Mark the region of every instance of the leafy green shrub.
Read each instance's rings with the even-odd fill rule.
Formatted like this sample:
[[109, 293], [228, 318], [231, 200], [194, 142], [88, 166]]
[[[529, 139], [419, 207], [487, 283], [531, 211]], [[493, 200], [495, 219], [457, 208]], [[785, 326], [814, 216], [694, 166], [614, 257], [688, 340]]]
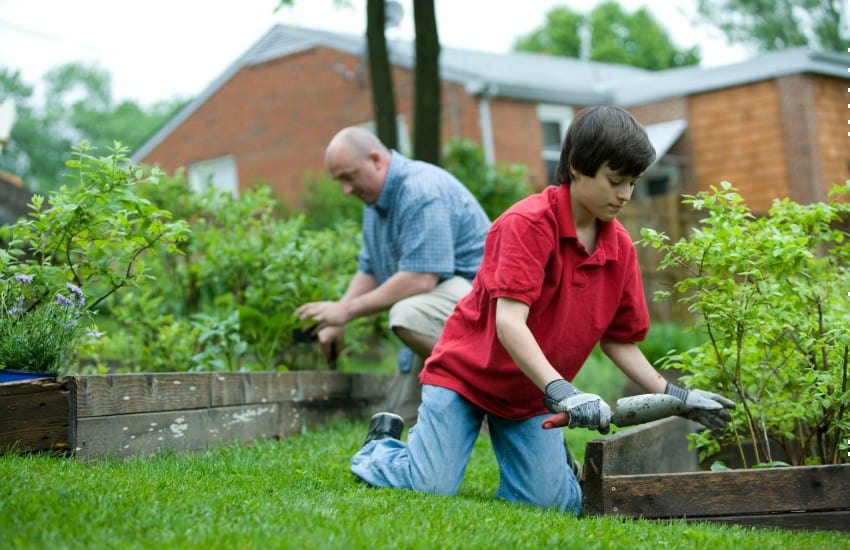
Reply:
[[828, 203], [801, 205], [787, 199], [775, 202], [767, 216], [755, 217], [729, 182], [687, 198], [684, 203], [709, 214], [688, 238], [672, 243], [664, 235], [647, 228], [642, 231], [643, 242], [664, 252], [660, 269], [680, 269], [685, 273], [673, 289], [701, 320], [700, 327], [708, 339], [702, 345], [671, 358], [671, 366], [685, 371], [688, 385], [723, 392], [739, 402], [729, 431], [719, 434], [703, 433], [694, 439], [708, 457], [726, 444], [737, 445], [744, 465], [748, 464], [743, 447], [747, 443], [754, 445], [755, 463], [773, 463], [771, 441], [780, 446], [793, 464], [835, 463], [846, 460], [839, 451], [850, 428], [850, 389], [848, 385], [848, 361], [850, 350], [850, 239], [840, 225], [850, 219], [850, 204], [837, 195], [850, 193], [850, 184], [836, 188]]
[[446, 142], [442, 160], [443, 167], [465, 184], [480, 203], [490, 219], [494, 219], [516, 202], [530, 194], [531, 190], [527, 180], [525, 167], [518, 164], [509, 164], [487, 165], [482, 148], [468, 139], [454, 139]]
[[146, 173], [140, 168], [128, 165], [127, 150], [117, 142], [107, 157], [94, 157], [92, 149], [85, 141], [73, 151], [73, 158], [65, 164], [71, 169], [72, 182], [50, 195], [46, 209], [43, 196], [34, 195], [31, 204], [33, 213], [3, 230], [3, 240], [9, 243], [9, 254], [21, 260], [27, 273], [36, 274], [54, 287], [62, 288], [68, 280], [87, 292], [89, 309], [93, 309], [121, 288], [136, 286], [152, 277], [145, 260], [147, 255], [161, 251], [173, 253], [178, 251], [177, 244], [187, 238], [189, 227], [182, 221], [171, 222], [171, 212], [155, 206], [134, 193], [138, 185], [155, 186], [161, 174], [157, 169]]
[[[40, 318], [39, 331], [49, 325], [81, 324], [88, 312], [93, 312], [121, 290], [133, 289], [148, 283], [155, 275], [146, 260], [154, 254], [178, 252], [177, 244], [188, 237], [188, 228], [184, 222], [171, 222], [171, 212], [158, 208], [134, 193], [138, 185], [155, 186], [160, 174], [155, 170], [146, 173], [139, 168], [128, 165], [127, 150], [117, 142], [106, 157], [93, 156], [94, 149], [83, 141], [66, 164], [70, 170], [71, 182], [50, 194], [46, 205], [44, 196], [34, 195], [31, 202], [33, 213], [2, 229], [2, 240], [9, 245], [0, 255], [0, 277], [6, 290], [8, 281], [23, 277], [34, 282], [26, 294], [24, 302], [30, 315], [23, 317], [3, 317], [10, 338], [31, 320]], [[63, 331], [57, 327], [55, 332], [40, 339], [43, 345], [54, 348], [58, 362], [47, 361], [53, 371], [72, 357], [69, 349], [60, 349], [64, 345], [76, 346], [78, 333], [73, 330]], [[33, 345], [17, 342], [9, 346], [19, 353], [34, 353]], [[63, 295], [66, 290], [74, 295]]]
[[663, 364], [669, 355], [687, 351], [704, 343], [707, 339], [706, 335], [689, 327], [684, 327], [675, 323], [653, 323], [645, 340], [638, 345], [642, 352], [653, 365], [658, 366]]
[[[128, 370], [220, 370], [313, 369], [325, 363], [318, 345], [296, 345], [291, 332], [300, 325], [293, 312], [303, 302], [335, 298], [343, 293], [354, 268], [361, 241], [357, 223], [344, 220], [325, 230], [308, 229], [305, 216], [280, 217], [280, 205], [267, 186], [259, 186], [237, 197], [211, 188], [202, 193], [192, 193], [182, 172], [156, 186], [140, 190], [154, 204], [170, 203], [191, 229], [191, 238], [182, 244], [182, 256], [163, 254], [148, 263], [159, 274], [156, 288], [124, 295], [110, 306], [113, 317], [123, 329], [121, 338], [111, 338], [111, 355], [125, 359]], [[375, 320], [362, 320], [347, 325], [344, 357], [363, 348], [365, 340], [384, 327], [374, 325]]]
[[333, 227], [340, 223], [359, 223], [362, 217], [363, 203], [357, 198], [345, 195], [342, 191], [339, 183], [326, 174], [307, 176], [305, 191], [300, 200], [299, 211], [304, 214], [307, 228], [312, 229], [321, 229]]

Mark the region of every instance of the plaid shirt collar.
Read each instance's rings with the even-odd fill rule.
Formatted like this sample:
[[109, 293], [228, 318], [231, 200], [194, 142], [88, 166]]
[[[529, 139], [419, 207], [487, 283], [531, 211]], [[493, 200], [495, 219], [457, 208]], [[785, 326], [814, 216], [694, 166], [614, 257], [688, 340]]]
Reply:
[[400, 175], [404, 159], [396, 151], [392, 150], [390, 162], [381, 192], [375, 204], [369, 207], [374, 208], [377, 214], [382, 218], [386, 216], [395, 200], [401, 179]]

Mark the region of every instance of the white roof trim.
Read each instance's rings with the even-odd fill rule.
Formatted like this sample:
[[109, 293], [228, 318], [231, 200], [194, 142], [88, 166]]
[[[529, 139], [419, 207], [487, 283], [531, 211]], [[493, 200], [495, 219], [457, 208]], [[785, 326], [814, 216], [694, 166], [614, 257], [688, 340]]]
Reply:
[[656, 152], [656, 162], [664, 157], [668, 151], [679, 138], [687, 127], [687, 119], [677, 119], [670, 121], [648, 125], [644, 127], [650, 140]]

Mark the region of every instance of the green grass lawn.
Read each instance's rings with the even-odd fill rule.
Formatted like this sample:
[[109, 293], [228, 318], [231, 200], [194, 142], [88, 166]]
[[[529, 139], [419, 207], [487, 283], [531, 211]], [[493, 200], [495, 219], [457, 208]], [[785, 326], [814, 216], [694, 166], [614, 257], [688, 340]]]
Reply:
[[[0, 548], [79, 548], [470, 548], [686, 548], [725, 549], [850, 548], [850, 538], [845, 534], [783, 531], [699, 523], [623, 520], [607, 517], [576, 517], [493, 500], [498, 475], [487, 436], [479, 439], [459, 497], [443, 497], [400, 490], [374, 489], [356, 481], [348, 469], [349, 458], [361, 444], [367, 423], [341, 420], [299, 436], [247, 446], [232, 446], [201, 453], [166, 453], [154, 457], [86, 462], [42, 455], [0, 457]], [[582, 456], [583, 442], [596, 435], [583, 430], [567, 432], [576, 455]]]

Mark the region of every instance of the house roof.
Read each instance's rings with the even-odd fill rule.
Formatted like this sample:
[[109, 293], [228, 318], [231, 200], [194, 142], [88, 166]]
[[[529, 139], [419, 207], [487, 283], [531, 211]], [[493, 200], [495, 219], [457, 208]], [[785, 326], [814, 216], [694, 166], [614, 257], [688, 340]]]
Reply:
[[[441, 47], [440, 70], [444, 80], [462, 83], [469, 94], [506, 97], [530, 101], [578, 105], [611, 104], [629, 107], [672, 97], [678, 97], [798, 73], [815, 73], [850, 79], [850, 55], [813, 52], [802, 47], [770, 53], [739, 63], [709, 68], [689, 67], [655, 72], [625, 65], [595, 62], [556, 56], [525, 53], [500, 54]], [[242, 68], [322, 46], [365, 57], [365, 37], [278, 24], [273, 27], [159, 130], [132, 155], [134, 162], [143, 158], [204, 103]], [[413, 43], [391, 40], [388, 44], [390, 63], [411, 69], [414, 65]]]
[[792, 74], [818, 74], [850, 79], [850, 55], [827, 52], [816, 52], [802, 47], [770, 52], [737, 63], [707, 68], [691, 66], [650, 73], [630, 80], [627, 85], [614, 91], [614, 103], [624, 107], [644, 104], [672, 97], [679, 97], [771, 79]]

